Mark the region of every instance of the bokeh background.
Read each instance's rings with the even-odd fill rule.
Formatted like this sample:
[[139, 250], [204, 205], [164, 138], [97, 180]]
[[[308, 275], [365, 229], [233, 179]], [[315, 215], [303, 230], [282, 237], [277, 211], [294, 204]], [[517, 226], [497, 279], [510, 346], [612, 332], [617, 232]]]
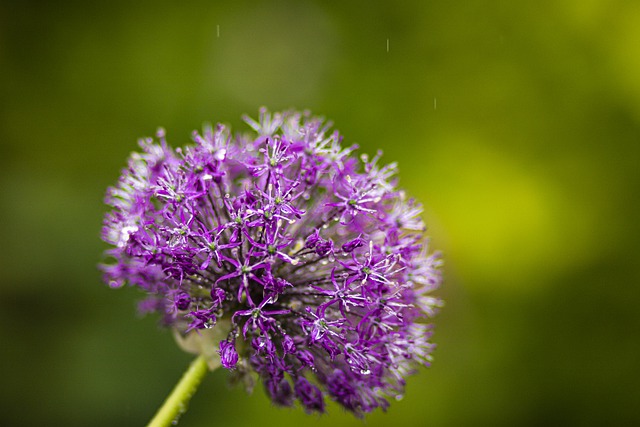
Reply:
[[191, 360], [152, 317], [139, 318], [135, 307], [140, 295], [135, 289], [112, 290], [103, 284], [96, 266], [106, 245], [99, 240], [105, 188], [115, 182], [138, 137], [151, 135], [163, 125], [174, 147], [188, 143], [190, 132], [206, 122], [226, 122], [239, 129], [243, 112], [256, 116], [259, 107], [308, 109], [332, 119], [345, 138], [370, 153], [382, 147], [387, 161], [399, 161], [402, 185], [425, 204], [433, 247], [444, 250], [446, 283], [438, 294], [447, 302], [437, 321], [435, 364], [409, 380], [406, 396], [386, 413], [373, 413], [364, 424], [334, 405], [322, 418], [271, 406], [260, 387], [249, 397], [242, 389], [227, 387], [225, 371], [209, 374], [181, 421], [181, 426], [413, 426], [640, 425], [639, 206], [640, 172], [640, 2], [619, 0], [338, 2], [303, 1], [235, 2], [145, 0], [103, 2], [10, 0], [0, 2], [0, 424], [8, 426], [138, 426], [146, 423]]

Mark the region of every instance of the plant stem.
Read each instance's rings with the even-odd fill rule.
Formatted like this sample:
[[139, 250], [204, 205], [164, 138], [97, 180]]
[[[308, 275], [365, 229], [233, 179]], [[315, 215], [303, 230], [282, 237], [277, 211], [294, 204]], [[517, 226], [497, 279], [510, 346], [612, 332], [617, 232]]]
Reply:
[[171, 393], [166, 399], [163, 404], [146, 427], [164, 427], [177, 424], [177, 421], [181, 414], [185, 412], [190, 399], [197, 389], [208, 369], [205, 358], [200, 354], [191, 364]]

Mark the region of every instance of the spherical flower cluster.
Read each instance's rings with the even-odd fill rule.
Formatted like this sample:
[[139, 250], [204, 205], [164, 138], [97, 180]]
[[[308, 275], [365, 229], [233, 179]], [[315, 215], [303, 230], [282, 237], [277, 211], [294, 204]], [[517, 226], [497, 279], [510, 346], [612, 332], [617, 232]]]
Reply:
[[427, 322], [441, 303], [429, 294], [440, 285], [439, 256], [427, 251], [420, 205], [397, 189], [396, 164], [380, 165], [380, 155], [355, 157], [356, 146], [342, 147], [341, 136], [320, 119], [296, 111], [272, 115], [263, 109], [258, 121], [244, 118], [255, 134], [233, 135], [222, 125], [192, 134], [196, 145], [174, 150], [168, 146], [162, 129], [157, 140], [141, 139], [142, 153], [133, 153], [116, 187], [110, 188], [106, 200], [112, 209], [105, 219], [102, 238], [114, 247], [106, 252], [111, 261], [103, 266], [106, 280], [113, 288], [128, 283], [149, 293], [142, 309], [161, 312], [165, 323], [182, 335], [220, 327], [224, 335], [216, 349], [221, 365], [243, 380], [257, 373], [273, 403], [290, 407], [296, 400], [308, 411], [324, 412], [326, 395], [357, 415], [388, 406], [388, 399], [402, 396], [406, 376], [432, 360], [431, 326]]

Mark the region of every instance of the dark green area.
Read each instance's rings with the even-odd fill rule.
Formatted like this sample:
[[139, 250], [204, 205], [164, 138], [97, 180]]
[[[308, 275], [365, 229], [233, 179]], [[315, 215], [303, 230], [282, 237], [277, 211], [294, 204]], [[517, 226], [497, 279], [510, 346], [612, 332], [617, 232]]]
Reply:
[[308, 109], [332, 119], [348, 143], [358, 143], [364, 153], [384, 149], [386, 161], [399, 161], [403, 187], [424, 203], [433, 246], [446, 252], [446, 282], [439, 294], [448, 303], [437, 320], [435, 363], [409, 380], [405, 399], [393, 403], [387, 414], [375, 413], [363, 424], [332, 404], [326, 417], [307, 416], [300, 410], [275, 409], [265, 398], [260, 385], [250, 397], [240, 387], [228, 388], [224, 371], [207, 376], [181, 426], [388, 426], [640, 425], [640, 291], [638, 201], [640, 175], [640, 3], [615, 0], [413, 2], [229, 2], [156, 0], [137, 2], [81, 2], [3, 1], [0, 9], [0, 424], [10, 426], [138, 426], [146, 423], [191, 360], [157, 324], [157, 319], [136, 317], [134, 289], [112, 290], [102, 283], [96, 267], [106, 246], [99, 240], [105, 188], [115, 182], [138, 137], [152, 135], [163, 125], [174, 147], [189, 142], [191, 131], [206, 122], [227, 122], [238, 128], [243, 113], [256, 116], [259, 107]]

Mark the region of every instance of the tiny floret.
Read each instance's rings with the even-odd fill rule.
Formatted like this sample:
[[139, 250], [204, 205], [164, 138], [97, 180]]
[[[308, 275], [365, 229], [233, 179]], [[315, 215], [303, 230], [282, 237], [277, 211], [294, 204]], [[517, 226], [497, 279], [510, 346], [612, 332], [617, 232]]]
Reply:
[[356, 146], [343, 146], [341, 137], [329, 124], [304, 112], [270, 113], [263, 109], [258, 120], [244, 118], [254, 133], [233, 134], [222, 124], [193, 134], [194, 145], [171, 149], [161, 128], [156, 137], [140, 140], [141, 153], [133, 153], [116, 186], [109, 188], [105, 202], [112, 208], [104, 219], [103, 239], [110, 244], [103, 267], [106, 282], [114, 288], [128, 284], [143, 289], [147, 295], [140, 307], [161, 313], [164, 324], [182, 337], [204, 334], [205, 329], [217, 330], [219, 339], [201, 351], [219, 358], [218, 363], [238, 379], [251, 384], [250, 376], [258, 376], [273, 403], [289, 407], [297, 401], [308, 412], [323, 412], [328, 397], [359, 417], [377, 408], [386, 409], [389, 401], [403, 397], [406, 376], [430, 364], [433, 347], [429, 320], [443, 303], [431, 293], [441, 284], [441, 257], [428, 249], [420, 205], [397, 187], [397, 165], [381, 165], [379, 152], [372, 158], [355, 155]]
[[220, 349], [219, 352], [222, 366], [228, 369], [234, 369], [238, 361], [238, 355], [235, 348], [234, 344], [231, 342], [222, 340], [219, 345]]

